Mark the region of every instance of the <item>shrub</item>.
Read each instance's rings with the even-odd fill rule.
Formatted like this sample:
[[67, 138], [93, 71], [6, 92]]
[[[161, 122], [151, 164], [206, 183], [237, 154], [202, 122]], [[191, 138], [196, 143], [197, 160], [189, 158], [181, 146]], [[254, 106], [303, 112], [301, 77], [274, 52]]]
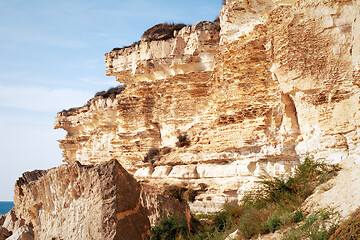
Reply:
[[181, 134], [177, 136], [178, 141], [176, 142], [176, 146], [179, 147], [186, 147], [190, 146], [190, 141], [186, 138], [188, 137], [186, 133], [182, 134]]
[[331, 240], [341, 240], [356, 239], [360, 239], [360, 208], [358, 208], [350, 217], [350, 218], [340, 225], [329, 238]]
[[274, 232], [282, 226], [282, 222], [280, 216], [280, 214], [278, 213], [274, 213], [276, 214], [272, 214], [267, 220], [266, 223], [267, 227], [270, 232]]
[[106, 91], [101, 91], [96, 93], [94, 97], [109, 98], [114, 98], [119, 94], [120, 94], [125, 90], [125, 86], [123, 85], [119, 86], [116, 87], [112, 88], [111, 88]]
[[293, 204], [298, 205], [304, 201], [306, 197], [310, 196], [314, 190], [315, 187], [328, 180], [336, 174], [339, 169], [339, 165], [331, 165], [320, 161], [316, 161], [307, 157], [303, 163], [299, 164], [295, 169], [294, 175], [287, 178], [281, 177], [271, 177], [267, 176], [263, 177], [260, 183], [262, 186], [262, 190], [256, 197], [256, 201], [269, 203], [270, 202], [280, 202], [283, 204], [288, 205], [292, 202]]
[[336, 216], [336, 212], [335, 214], [332, 210], [322, 209], [317, 212], [308, 216], [304, 221], [299, 227], [293, 228], [284, 236], [284, 240], [306, 239], [317, 240], [322, 240], [329, 239], [329, 236], [333, 233], [333, 229], [337, 227], [334, 223], [327, 227], [324, 221], [331, 216]]
[[153, 41], [164, 40], [175, 37], [174, 36], [174, 31], [176, 31], [180, 30], [187, 25], [180, 23], [176, 24], [172, 23], [162, 23], [154, 26], [145, 31], [143, 35], [142, 36], [142, 41], [147, 41], [145, 42]]
[[151, 148], [145, 156], [143, 162], [152, 162], [152, 163], [154, 162], [154, 158], [158, 157], [160, 153], [159, 149], [155, 148]]
[[219, 212], [215, 215], [214, 220], [215, 224], [220, 231], [221, 231], [230, 227], [234, 225], [234, 224], [241, 215], [242, 213], [242, 206], [237, 206], [239, 205], [229, 203], [225, 203], [223, 207], [223, 210]]
[[180, 219], [176, 217], [169, 217], [164, 219], [158, 224], [158, 225], [153, 228], [152, 229], [151, 234], [149, 237], [150, 240], [167, 240], [184, 239], [187, 235], [187, 221], [184, 219]]
[[243, 200], [244, 213], [240, 220], [243, 226], [240, 229], [243, 233], [245, 237], [249, 238], [261, 233], [261, 234], [275, 231], [283, 226], [287, 226], [300, 221], [304, 219], [304, 214], [298, 210], [305, 199], [314, 191], [315, 187], [334, 176], [339, 169], [338, 165], [332, 165], [317, 161], [307, 157], [303, 162], [296, 167], [294, 175], [289, 177], [277, 177], [263, 176], [259, 182], [262, 189], [258, 193], [246, 196]]
[[150, 148], [148, 152], [144, 157], [143, 162], [147, 162], [154, 163], [156, 161], [160, 160], [162, 156], [167, 154], [171, 152], [173, 150], [169, 147], [164, 147], [160, 149], [158, 148], [153, 148], [155, 147], [151, 148]]
[[[283, 226], [287, 226], [304, 220], [304, 214], [299, 209], [303, 201], [314, 191], [315, 187], [334, 176], [339, 169], [338, 165], [333, 165], [307, 158], [303, 162], [296, 167], [293, 176], [287, 177], [277, 177], [263, 176], [259, 182], [261, 188], [259, 192], [254, 194], [250, 194], [244, 197], [242, 204], [244, 209], [244, 213], [240, 218], [240, 224], [239, 228], [247, 239], [257, 235], [275, 231]], [[324, 217], [327, 215], [324, 213]]]
[[297, 223], [302, 221], [304, 219], [304, 215], [301, 210], [298, 210], [294, 212], [291, 219], [293, 223]]
[[192, 202], [194, 201], [196, 196], [197, 196], [197, 191], [194, 190], [190, 188], [190, 189], [183, 187], [182, 187], [175, 185], [170, 185], [172, 186], [167, 186], [163, 193], [163, 195], [176, 199], [177, 199], [181, 202], [185, 202], [188, 201]]

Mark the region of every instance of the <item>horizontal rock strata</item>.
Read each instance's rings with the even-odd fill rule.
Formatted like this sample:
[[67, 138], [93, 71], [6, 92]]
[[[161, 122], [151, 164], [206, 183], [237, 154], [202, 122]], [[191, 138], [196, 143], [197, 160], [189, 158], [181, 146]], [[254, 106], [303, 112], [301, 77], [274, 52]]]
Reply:
[[123, 83], [128, 83], [130, 79], [145, 80], [151, 80], [163, 78], [180, 74], [184, 74], [194, 72], [202, 72], [214, 69], [215, 63], [214, 58], [217, 53], [217, 49], [219, 40], [219, 23], [215, 22], [206, 22], [200, 22], [192, 26], [185, 26], [180, 30], [174, 32], [173, 36], [164, 40], [157, 40], [149, 41], [145, 39], [128, 47], [114, 50], [106, 54], [105, 66], [107, 67], [106, 74], [115, 76]]
[[55, 128], [63, 128], [69, 133], [64, 140], [60, 140], [65, 162], [70, 163], [76, 161], [89, 165], [115, 158], [138, 179], [160, 189], [169, 184], [197, 190], [198, 194], [190, 206], [192, 211], [202, 213], [218, 211], [225, 201], [239, 201], [246, 192], [254, 190], [256, 181], [261, 174], [276, 176], [288, 174], [301, 158], [308, 155], [323, 157], [335, 163], [350, 157], [357, 159], [359, 155], [359, 93], [360, 71], [359, 1], [322, 1], [318, 0], [284, 1], [260, 0], [247, 1], [227, 0], [220, 13], [220, 29], [218, 23], [201, 22], [174, 32], [174, 36], [163, 40], [143, 41], [126, 48], [114, 50], [107, 54], [105, 62], [107, 75], [115, 76], [120, 83], [125, 83], [120, 91], [110, 90], [113, 94], [102, 93], [90, 100], [86, 106], [60, 112], [55, 121]]

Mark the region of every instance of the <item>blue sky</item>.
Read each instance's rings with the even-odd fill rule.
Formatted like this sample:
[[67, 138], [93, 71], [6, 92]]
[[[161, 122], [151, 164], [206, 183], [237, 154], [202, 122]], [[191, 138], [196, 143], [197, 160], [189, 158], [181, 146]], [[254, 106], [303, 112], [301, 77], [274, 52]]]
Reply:
[[105, 76], [104, 54], [113, 48], [128, 45], [140, 39], [143, 32], [153, 25], [164, 22], [170, 22], [190, 24], [203, 20], [214, 20], [220, 11], [222, 0], [184, 0], [180, 1], [164, 0], [135, 0], [129, 1], [113, 0], [0, 0], [0, 159], [1, 163], [0, 184], [0, 200], [11, 200], [13, 196], [13, 187], [17, 178], [24, 172], [36, 169], [47, 169], [62, 164], [61, 152], [57, 140], [65, 137], [65, 131], [52, 129], [56, 113], [64, 109], [83, 105], [97, 92], [118, 85], [114, 78]]

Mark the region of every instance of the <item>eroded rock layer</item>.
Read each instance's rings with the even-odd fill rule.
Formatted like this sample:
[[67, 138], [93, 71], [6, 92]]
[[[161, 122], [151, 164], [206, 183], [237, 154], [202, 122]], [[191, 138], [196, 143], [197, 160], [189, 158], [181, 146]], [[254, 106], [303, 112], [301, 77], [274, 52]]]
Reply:
[[117, 77], [118, 82], [126, 83], [126, 89], [110, 96], [100, 95], [90, 100], [87, 106], [60, 112], [55, 120], [55, 128], [64, 128], [68, 133], [66, 139], [60, 141], [60, 146], [64, 151], [64, 160], [70, 163], [76, 161], [86, 164], [104, 162], [115, 157], [124, 167], [138, 179], [160, 189], [167, 184], [176, 184], [199, 191], [190, 207], [193, 212], [206, 212], [217, 211], [225, 201], [239, 201], [245, 192], [254, 190], [254, 183], [261, 174], [277, 175], [288, 174], [301, 157], [311, 155], [338, 162], [346, 158], [359, 158], [359, 111], [360, 43], [359, 2], [347, 0], [312, 0], [290, 1], [254, 0], [249, 1], [227, 0], [220, 13], [220, 35], [218, 23], [202, 22], [175, 32], [173, 38], [148, 42], [144, 41], [127, 48], [112, 51], [106, 55], [107, 74]]
[[14, 202], [15, 206], [15, 215], [24, 221], [24, 225], [33, 227], [35, 239], [140, 239], [146, 239], [150, 224], [145, 210], [141, 204], [140, 194], [141, 188], [139, 184], [115, 159], [106, 163], [89, 166], [84, 166], [78, 163], [67, 164], [47, 171], [37, 171], [24, 173], [22, 177], [16, 182]]
[[181, 30], [173, 32], [173, 37], [168, 37], [163, 40], [156, 40], [150, 41], [143, 37], [142, 41], [121, 49], [116, 49], [106, 54], [105, 66], [107, 67], [106, 74], [116, 76], [121, 83], [128, 83], [130, 79], [147, 80], [162, 79], [171, 76], [188, 73], [208, 71], [214, 69], [215, 63], [214, 58], [217, 53], [219, 38], [219, 23], [215, 22], [205, 22], [199, 22], [192, 26], [184, 26]]

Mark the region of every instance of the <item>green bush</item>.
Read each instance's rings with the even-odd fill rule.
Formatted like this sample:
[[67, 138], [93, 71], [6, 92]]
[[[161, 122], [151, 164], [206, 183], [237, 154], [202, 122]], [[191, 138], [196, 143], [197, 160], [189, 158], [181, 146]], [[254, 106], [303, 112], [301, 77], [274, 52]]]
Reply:
[[339, 169], [339, 165], [331, 165], [320, 161], [316, 161], [310, 158], [306, 158], [303, 163], [299, 164], [295, 169], [294, 175], [287, 178], [283, 177], [274, 177], [266, 176], [262, 177], [260, 183], [262, 186], [262, 191], [256, 197], [256, 201], [265, 202], [267, 203], [272, 202], [283, 203], [287, 205], [291, 202], [294, 204], [298, 205], [311, 195], [316, 186], [317, 186], [333, 177]]
[[268, 229], [270, 232], [274, 232], [279, 229], [282, 225], [281, 217], [279, 213], [276, 213], [272, 215], [267, 219], [266, 224], [268, 228]]
[[172, 240], [184, 238], [187, 236], [187, 224], [186, 219], [180, 219], [176, 217], [169, 217], [164, 219], [163, 219], [158, 225], [153, 228], [152, 229], [151, 234], [149, 237], [150, 240]]
[[221, 231], [222, 231], [231, 227], [236, 223], [236, 221], [241, 215], [243, 211], [242, 207], [235, 204], [225, 203], [223, 207], [223, 210], [216, 214], [214, 218], [215, 226]]
[[308, 216], [300, 226], [293, 228], [284, 236], [284, 240], [306, 239], [317, 240], [322, 240], [329, 239], [329, 237], [332, 233], [336, 227], [336, 225], [328, 223], [330, 226], [326, 227], [325, 220], [337, 214], [332, 211], [327, 209], [322, 209], [317, 212]]

